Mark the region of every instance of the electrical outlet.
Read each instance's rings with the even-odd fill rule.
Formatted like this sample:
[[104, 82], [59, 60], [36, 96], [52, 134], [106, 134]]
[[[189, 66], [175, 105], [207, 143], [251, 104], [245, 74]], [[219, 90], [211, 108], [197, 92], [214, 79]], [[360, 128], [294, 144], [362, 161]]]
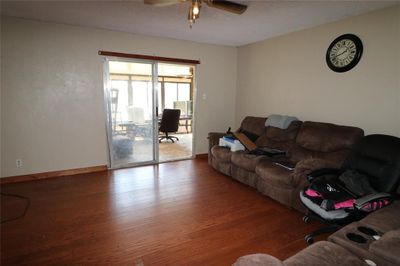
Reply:
[[23, 164], [22, 159], [16, 159], [16, 167], [18, 168], [22, 167]]

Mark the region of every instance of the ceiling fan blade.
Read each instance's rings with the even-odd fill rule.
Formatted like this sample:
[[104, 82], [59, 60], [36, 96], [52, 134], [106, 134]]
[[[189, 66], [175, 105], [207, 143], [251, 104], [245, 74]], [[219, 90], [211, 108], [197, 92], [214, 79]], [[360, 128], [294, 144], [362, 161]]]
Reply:
[[144, 4], [149, 5], [162, 7], [163, 6], [167, 6], [176, 4], [181, 3], [187, 1], [185, 0], [144, 0]]
[[247, 7], [247, 6], [242, 4], [236, 3], [230, 1], [222, 0], [208, 0], [206, 2], [208, 6], [216, 8], [230, 12], [238, 14], [241, 14], [246, 11]]

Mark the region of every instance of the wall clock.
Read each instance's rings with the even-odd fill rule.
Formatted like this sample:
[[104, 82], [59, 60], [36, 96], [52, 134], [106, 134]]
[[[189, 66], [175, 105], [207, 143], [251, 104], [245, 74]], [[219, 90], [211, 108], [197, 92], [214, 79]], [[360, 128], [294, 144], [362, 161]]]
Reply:
[[330, 45], [327, 50], [326, 56], [326, 60], [328, 67], [332, 70], [336, 72], [345, 72], [355, 67], [360, 60], [363, 52], [363, 46], [360, 38], [353, 34], [345, 34], [336, 38]]

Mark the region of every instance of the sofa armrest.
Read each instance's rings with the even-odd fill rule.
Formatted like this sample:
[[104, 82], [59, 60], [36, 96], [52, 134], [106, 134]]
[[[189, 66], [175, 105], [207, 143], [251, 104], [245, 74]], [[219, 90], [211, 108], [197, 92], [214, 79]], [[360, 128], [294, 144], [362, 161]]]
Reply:
[[259, 254], [255, 254], [243, 256], [237, 259], [237, 261], [231, 266], [282, 266], [284, 265], [282, 261], [270, 255], [258, 253]]
[[301, 182], [308, 179], [308, 175], [317, 170], [324, 169], [340, 169], [342, 163], [340, 162], [333, 161], [317, 158], [309, 158], [300, 161], [297, 163], [293, 173], [293, 181], [296, 186], [305, 182]]
[[209, 144], [208, 151], [208, 163], [211, 164], [212, 157], [211, 153], [211, 149], [214, 145], [218, 145], [219, 143], [219, 139], [225, 135], [227, 133], [215, 132], [212, 132], [208, 133]]
[[219, 139], [225, 135], [226, 135], [226, 133], [216, 132], [210, 132], [209, 134], [208, 132], [209, 146], [209, 150], [211, 150], [211, 149], [214, 145], [218, 145], [219, 143]]

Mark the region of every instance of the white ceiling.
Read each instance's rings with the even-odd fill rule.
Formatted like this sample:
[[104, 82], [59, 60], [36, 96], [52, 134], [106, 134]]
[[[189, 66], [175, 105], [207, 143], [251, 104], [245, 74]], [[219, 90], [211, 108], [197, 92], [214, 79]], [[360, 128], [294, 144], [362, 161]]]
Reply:
[[144, 35], [164, 37], [206, 43], [235, 46], [239, 46], [295, 31], [342, 19], [348, 17], [398, 4], [400, 1], [304, 1], [234, 1], [247, 4], [248, 8], [244, 14], [238, 15], [203, 5], [199, 19], [190, 30], [187, 18], [188, 2], [165, 7], [156, 7], [144, 5], [142, 1], [65, 1], [13, 1], [2, 1], [2, 15], [75, 25], [92, 27], [126, 32]]

